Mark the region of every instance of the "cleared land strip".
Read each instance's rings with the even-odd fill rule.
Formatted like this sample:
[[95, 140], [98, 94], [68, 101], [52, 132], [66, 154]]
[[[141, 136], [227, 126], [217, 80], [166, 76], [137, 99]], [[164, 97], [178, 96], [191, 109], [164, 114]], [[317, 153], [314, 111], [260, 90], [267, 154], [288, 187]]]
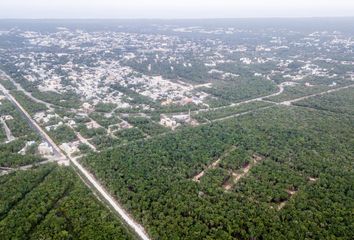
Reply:
[[[282, 202], [278, 205], [277, 210], [280, 210], [285, 207], [285, 206], [289, 200], [287, 200]], [[290, 198], [294, 196], [298, 191], [296, 190], [286, 190], [286, 191], [290, 197]]]
[[0, 120], [2, 124], [6, 134], [7, 140], [7, 142], [10, 142], [16, 139], [12, 134], [11, 131], [7, 125], [4, 119], [2, 118], [4, 117], [0, 117]]
[[252, 157], [252, 162], [248, 164], [239, 171], [241, 172], [232, 172], [231, 175], [231, 181], [227, 181], [223, 186], [223, 188], [227, 191], [231, 189], [237, 182], [248, 174], [252, 167], [253, 167], [263, 160], [264, 160], [264, 156], [259, 156], [261, 155], [254, 154]]
[[146, 233], [143, 227], [134, 220], [133, 219], [108, 192], [93, 176], [90, 172], [85, 169], [75, 158], [70, 158], [71, 161], [80, 172], [89, 182], [95, 189], [98, 193], [99, 192], [102, 196], [107, 202], [120, 216], [136, 233], [140, 238], [144, 240], [148, 240], [150, 239]]
[[341, 112], [333, 110], [328, 109], [324, 109], [310, 106], [305, 106], [296, 104], [292, 104], [293, 107], [296, 107], [305, 109], [314, 111], [318, 111], [325, 112], [333, 114], [339, 114], [339, 115], [341, 114], [354, 115], [354, 114], [350, 113]]
[[[9, 211], [10, 211], [18, 204], [29, 194], [33, 191], [32, 190], [36, 188], [44, 182], [49, 176], [52, 173], [53, 169], [48, 170], [50, 171], [43, 172], [43, 174], [39, 174], [38, 177], [35, 178], [28, 182], [27, 186], [23, 190], [20, 194], [13, 194], [9, 202], [3, 202], [1, 207], [0, 208], [0, 222], [5, 218]], [[6, 192], [12, 192], [12, 190], [16, 190], [18, 186], [14, 186], [13, 188], [6, 190]], [[7, 185], [13, 184], [13, 182], [8, 182], [11, 183]], [[17, 183], [18, 182], [14, 183], [17, 184]]]
[[77, 173], [84, 176], [90, 185], [110, 206], [124, 221], [141, 239], [146, 240], [150, 239], [142, 226], [133, 219], [123, 208], [108, 192], [79, 162], [74, 158], [65, 155], [51, 138], [47, 134], [32, 118], [27, 112], [5, 88], [0, 84], [0, 90], [2, 90], [7, 98], [22, 112], [26, 119], [41, 137], [46, 140], [55, 151], [57, 160], [60, 161], [67, 159], [75, 166], [74, 168]]
[[208, 166], [201, 172], [193, 177], [193, 181], [198, 182], [200, 182], [201, 176], [202, 178], [208, 169], [213, 169], [217, 167], [222, 159], [229, 155], [232, 151], [236, 150], [237, 147], [236, 146], [232, 146], [229, 150], [225, 152], [222, 156]]
[[95, 151], [93, 152], [98, 152], [95, 146], [93, 145], [85, 138], [78, 132], [69, 124], [67, 124], [65, 125], [72, 129], [79, 140], [80, 142], [85, 144], [91, 148], [91, 150]]
[[[290, 200], [292, 198], [301, 190], [297, 189], [298, 190], [291, 189], [287, 189], [286, 191], [288, 194], [289, 195], [289, 199], [286, 200], [282, 202], [277, 206], [277, 210], [279, 210], [283, 209]], [[317, 181], [319, 179], [317, 178], [309, 177], [307, 178], [308, 182], [313, 183]]]

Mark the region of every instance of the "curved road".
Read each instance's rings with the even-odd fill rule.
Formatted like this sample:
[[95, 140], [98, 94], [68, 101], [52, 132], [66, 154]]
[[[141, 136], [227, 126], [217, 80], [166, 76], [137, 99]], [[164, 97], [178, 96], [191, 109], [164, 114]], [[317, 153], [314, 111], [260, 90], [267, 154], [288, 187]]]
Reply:
[[[68, 159], [74, 165], [76, 170], [78, 174], [85, 176], [87, 183], [89, 183], [114, 210], [114, 211], [120, 215], [123, 220], [128, 224], [141, 239], [146, 240], [150, 239], [143, 227], [132, 218], [123, 208], [108, 192], [91, 173], [87, 170], [78, 162], [76, 158], [67, 157], [48, 135], [46, 133], [32, 118], [26, 111], [6, 89], [0, 84], [0, 90], [2, 90], [7, 98], [22, 112], [28, 121], [34, 128], [49, 144], [55, 151], [58, 160]], [[237, 103], [230, 104], [230, 105], [213, 108], [197, 110], [198, 111], [192, 111], [195, 113], [226, 108], [229, 107], [237, 106], [248, 103], [258, 101], [264, 101], [265, 98], [267, 98], [279, 95], [284, 91], [284, 84], [278, 85], [279, 91], [275, 93], [269, 95], [248, 100]], [[333, 89], [319, 93], [310, 95], [295, 99], [278, 103], [273, 103], [276, 104], [291, 105], [292, 103], [312, 97], [321, 95], [333, 92], [352, 87], [354, 87], [354, 84], [347, 86]], [[237, 114], [223, 118], [212, 120], [215, 121], [221, 121], [226, 119], [243, 115], [248, 114], [255, 111], [272, 107], [273, 106], [269, 106], [254, 110], [246, 112]]]
[[276, 92], [269, 95], [255, 98], [243, 101], [236, 103], [229, 104], [229, 105], [212, 108], [202, 109], [194, 111], [191, 112], [196, 113], [202, 112], [209, 111], [210, 111], [227, 108], [229, 107], [233, 107], [257, 101], [261, 101], [267, 98], [273, 97], [279, 95], [284, 92], [284, 86], [285, 85], [281, 84], [277, 86], [279, 90]]

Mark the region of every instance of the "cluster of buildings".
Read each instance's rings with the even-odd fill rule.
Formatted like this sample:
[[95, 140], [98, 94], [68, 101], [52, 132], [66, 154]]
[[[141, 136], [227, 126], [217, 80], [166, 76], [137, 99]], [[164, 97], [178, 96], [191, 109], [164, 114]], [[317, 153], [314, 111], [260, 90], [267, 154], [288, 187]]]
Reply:
[[183, 114], [173, 115], [161, 114], [160, 116], [160, 120], [159, 124], [161, 124], [161, 125], [171, 129], [174, 130], [178, 127], [182, 125], [188, 125], [195, 126], [199, 124], [196, 120], [191, 117], [191, 115], [190, 110], [188, 114]]
[[[240, 29], [228, 26], [222, 27], [183, 26], [161, 25], [156, 24], [156, 32], [142, 33], [126, 28], [116, 30], [87, 31], [60, 27], [55, 31], [49, 32], [16, 30], [16, 36], [23, 38], [23, 45], [20, 49], [0, 48], [0, 61], [9, 63], [22, 78], [42, 92], [68, 93], [77, 95], [81, 101], [81, 107], [72, 111], [75, 116], [89, 118], [84, 123], [87, 129], [94, 130], [103, 126], [87, 116], [96, 111], [97, 104], [108, 103], [117, 106], [108, 114], [128, 113], [133, 107], [147, 112], [154, 111], [152, 101], [164, 107], [193, 104], [204, 108], [209, 106], [210, 99], [217, 100], [212, 91], [220, 82], [224, 84], [242, 79], [256, 78], [289, 86], [301, 84], [308, 87], [325, 82], [330, 87], [334, 87], [343, 80], [354, 81], [354, 61], [349, 57], [353, 55], [354, 40], [350, 36], [337, 32], [322, 32], [304, 33], [283, 29], [279, 31], [272, 29]], [[38, 113], [34, 116], [36, 121], [44, 126], [48, 132], [64, 125], [74, 129], [78, 126], [74, 117], [62, 119], [52, 110]], [[163, 126], [173, 129], [185, 124], [192, 125], [198, 124], [187, 114], [162, 114], [159, 123]], [[105, 128], [108, 134], [124, 129], [135, 127], [125, 121], [120, 121]], [[60, 146], [64, 151], [71, 154], [77, 151], [77, 141]], [[47, 154], [51, 152], [50, 148], [43, 143], [39, 147], [40, 152]], [[10, 31], [1, 31], [1, 35], [15, 34]], [[320, 83], [314, 82], [315, 78], [327, 80]]]
[[[96, 32], [92, 31], [72, 30], [60, 27], [54, 32], [23, 31], [18, 34], [28, 42], [22, 51], [17, 54], [9, 54], [10, 59], [25, 79], [36, 84], [40, 91], [51, 91], [59, 93], [72, 92], [76, 94], [84, 101], [94, 106], [100, 102], [117, 104], [119, 108], [130, 108], [139, 106], [145, 109], [150, 107], [141, 103], [132, 103], [132, 96], [126, 92], [132, 91], [164, 105], [177, 104], [182, 105], [190, 103], [201, 105], [206, 103], [209, 95], [194, 86], [188, 78], [184, 79], [179, 78], [178, 71], [193, 72], [197, 64], [201, 69], [197, 71], [205, 71], [203, 82], [212, 84], [214, 79], [230, 80], [239, 78], [242, 73], [242, 69], [254, 69], [254, 77], [270, 80], [275, 75], [279, 75], [286, 81], [298, 81], [310, 76], [337, 78], [338, 75], [326, 67], [326, 63], [352, 66], [354, 61], [337, 59], [329, 54], [338, 51], [350, 53], [354, 45], [354, 41], [349, 37], [337, 32], [314, 32], [305, 36], [295, 32], [282, 30], [282, 34], [274, 37], [274, 30], [263, 31], [238, 29], [234, 27], [203, 27], [199, 26], [181, 27], [162, 25], [156, 25], [156, 33], [139, 33], [132, 31], [116, 31], [108, 30]], [[204, 34], [204, 37], [196, 40], [184, 36], [183, 34], [195, 34]], [[241, 70], [237, 71], [228, 71], [225, 65], [240, 66]], [[288, 67], [294, 62], [300, 62], [302, 67], [294, 69]], [[255, 36], [259, 36], [263, 41], [251, 41]], [[348, 72], [346, 77], [353, 78], [353, 72]], [[170, 31], [177, 34], [160, 33], [161, 31]], [[121, 86], [125, 91], [118, 90], [114, 86]], [[274, 66], [271, 70], [266, 66], [263, 71], [262, 65], [267, 66]], [[223, 41], [226, 35], [229, 41]], [[229, 40], [235, 38], [234, 42]]]

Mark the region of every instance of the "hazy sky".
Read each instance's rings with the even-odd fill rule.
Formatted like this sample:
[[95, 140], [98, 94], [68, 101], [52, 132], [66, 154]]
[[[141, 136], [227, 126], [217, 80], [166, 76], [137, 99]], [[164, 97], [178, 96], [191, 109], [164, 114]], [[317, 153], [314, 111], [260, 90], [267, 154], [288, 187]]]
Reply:
[[173, 0], [84, 0], [0, 0], [0, 18], [231, 18], [254, 17], [308, 17], [331, 16], [354, 16], [354, 0]]

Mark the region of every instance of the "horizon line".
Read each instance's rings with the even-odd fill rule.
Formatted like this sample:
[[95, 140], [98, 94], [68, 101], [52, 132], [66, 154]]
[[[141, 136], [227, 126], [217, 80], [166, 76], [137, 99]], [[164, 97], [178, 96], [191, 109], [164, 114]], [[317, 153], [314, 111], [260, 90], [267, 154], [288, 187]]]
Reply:
[[48, 18], [44, 17], [34, 18], [28, 17], [30, 18], [21, 18], [23, 17], [17, 18], [7, 17], [1, 18], [0, 16], [0, 21], [5, 20], [230, 20], [253, 19], [319, 19], [342, 18], [354, 18], [354, 15], [350, 16], [297, 16], [299, 17], [294, 16], [286, 17], [287, 16], [257, 17], [213, 17], [207, 18], [209, 17], [195, 18], [188, 18], [190, 17], [182, 18], [178, 17], [174, 18], [163, 18], [165, 17], [157, 18], [153, 18], [147, 17], [141, 18], [137, 17], [121, 18], [105, 18], [101, 17], [91, 18], [82, 17], [74, 18], [69, 17], [67, 18], [62, 17]]

